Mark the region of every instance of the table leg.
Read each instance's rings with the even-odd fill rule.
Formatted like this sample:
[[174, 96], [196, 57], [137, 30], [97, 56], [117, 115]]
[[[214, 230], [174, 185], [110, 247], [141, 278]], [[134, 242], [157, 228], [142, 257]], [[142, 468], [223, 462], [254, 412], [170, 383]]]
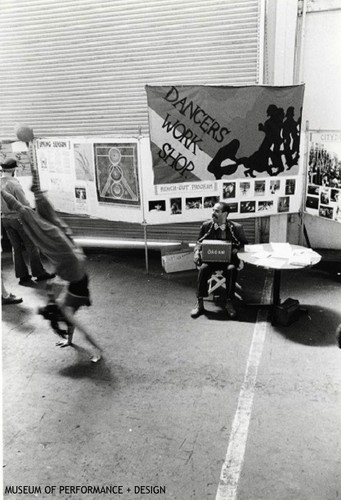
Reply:
[[271, 318], [271, 324], [274, 325], [276, 321], [276, 307], [281, 304], [280, 303], [280, 296], [281, 274], [281, 270], [275, 268], [273, 278], [273, 283], [272, 300], [271, 315], [270, 320]]
[[[274, 269], [273, 275], [272, 292], [272, 299], [270, 303], [262, 304], [264, 303], [258, 304], [252, 304], [248, 303], [247, 306], [256, 307], [260, 309], [269, 309], [269, 319], [272, 325], [276, 325], [276, 311], [277, 307], [281, 304], [280, 290], [281, 284], [281, 269]], [[301, 307], [298, 309], [302, 312], [308, 313], [307, 309]]]
[[279, 306], [280, 302], [280, 295], [281, 275], [281, 270], [277, 269], [274, 270], [273, 287], [273, 307]]

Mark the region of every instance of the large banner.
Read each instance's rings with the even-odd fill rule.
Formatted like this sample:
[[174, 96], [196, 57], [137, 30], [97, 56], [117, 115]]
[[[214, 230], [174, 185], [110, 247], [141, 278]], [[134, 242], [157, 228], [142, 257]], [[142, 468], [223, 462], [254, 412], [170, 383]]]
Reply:
[[306, 194], [305, 211], [310, 214], [334, 221], [341, 222], [341, 131], [336, 131], [332, 132], [309, 132], [309, 147], [307, 177], [307, 187]]
[[289, 176], [297, 175], [298, 168], [301, 122], [301, 113], [303, 101], [304, 85], [285, 87], [248, 86], [244, 87], [194, 86], [146, 86], [149, 114], [151, 147], [154, 173], [154, 184], [183, 183], [202, 181], [223, 180], [246, 178]]

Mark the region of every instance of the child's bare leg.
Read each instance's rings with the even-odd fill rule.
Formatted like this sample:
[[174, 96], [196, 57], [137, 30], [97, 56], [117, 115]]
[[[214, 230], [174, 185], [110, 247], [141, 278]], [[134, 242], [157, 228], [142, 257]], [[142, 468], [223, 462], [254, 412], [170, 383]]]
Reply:
[[79, 330], [83, 335], [89, 344], [90, 344], [94, 347], [95, 347], [96, 352], [94, 353], [90, 353], [90, 358], [93, 363], [97, 362], [101, 359], [102, 355], [102, 350], [92, 337], [85, 329], [84, 327], [77, 322], [78, 324], [77, 326]]
[[83, 335], [87, 342], [93, 346], [97, 351], [94, 353], [90, 353], [91, 361], [96, 362], [101, 359], [102, 349], [79, 321], [75, 317], [73, 309], [70, 307], [63, 308], [63, 312], [68, 321], [72, 324], [74, 330], [76, 327]]

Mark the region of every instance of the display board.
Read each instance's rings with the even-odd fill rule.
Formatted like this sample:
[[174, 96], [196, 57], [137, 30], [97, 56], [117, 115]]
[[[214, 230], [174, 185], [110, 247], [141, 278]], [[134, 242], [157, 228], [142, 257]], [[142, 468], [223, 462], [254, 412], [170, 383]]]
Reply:
[[49, 196], [56, 209], [67, 213], [86, 214], [90, 216], [115, 220], [122, 220], [122, 213], [129, 206], [135, 206], [138, 210], [137, 220], [142, 221], [140, 213], [141, 203], [138, 169], [138, 141], [134, 138], [41, 138], [35, 140], [36, 155], [41, 187], [48, 191]]
[[310, 131], [309, 134], [307, 166], [307, 184], [305, 200], [305, 209], [306, 213], [341, 223], [341, 131], [322, 131], [314, 132]]
[[153, 169], [153, 182], [158, 199], [152, 200], [151, 210], [168, 211], [171, 215], [187, 211], [199, 211], [212, 206], [218, 198], [227, 202], [235, 218], [266, 215], [287, 212], [299, 212], [302, 196], [300, 150], [301, 116], [304, 85], [285, 87], [248, 86], [244, 87], [182, 86], [147, 86], [150, 127], [150, 139]]

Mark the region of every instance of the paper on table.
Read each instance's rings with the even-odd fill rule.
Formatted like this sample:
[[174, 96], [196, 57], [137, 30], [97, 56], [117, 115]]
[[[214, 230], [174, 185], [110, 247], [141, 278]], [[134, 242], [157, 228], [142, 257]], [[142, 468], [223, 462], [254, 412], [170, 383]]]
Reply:
[[278, 258], [282, 258], [287, 259], [291, 257], [292, 255], [292, 248], [289, 243], [271, 243], [273, 250], [272, 256]]
[[263, 250], [263, 245], [261, 244], [256, 244], [250, 245], [246, 244], [244, 247], [244, 251], [250, 253], [248, 252], [253, 253], [262, 252]]
[[282, 249], [291, 250], [291, 246], [290, 243], [284, 242], [271, 242], [271, 247], [272, 245], [273, 250], [280, 250]]
[[289, 260], [289, 264], [295, 266], [305, 267], [310, 265], [312, 264], [311, 259], [306, 257], [307, 256], [296, 256]]
[[303, 252], [305, 253], [299, 252], [294, 252], [292, 256], [289, 260], [289, 264], [291, 265], [298, 266], [308, 266], [312, 264], [311, 256], [310, 252]]
[[312, 249], [310, 248], [301, 248], [299, 249], [294, 249], [293, 254], [294, 255], [306, 254], [310, 254], [312, 255], [317, 253]]
[[260, 251], [254, 254], [253, 255], [254, 258], [259, 259], [265, 259], [271, 256], [271, 252], [268, 252], [264, 250], [262, 251]]

